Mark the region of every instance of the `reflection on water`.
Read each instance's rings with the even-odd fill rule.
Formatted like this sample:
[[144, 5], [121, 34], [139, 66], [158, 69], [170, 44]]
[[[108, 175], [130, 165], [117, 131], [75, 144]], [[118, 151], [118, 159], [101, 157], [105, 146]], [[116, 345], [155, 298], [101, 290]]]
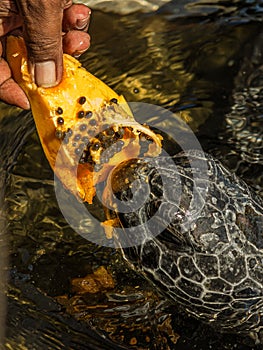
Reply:
[[86, 5], [93, 9], [100, 10], [108, 12], [113, 12], [124, 15], [133, 13], [137, 11], [144, 12], [149, 12], [156, 11], [165, 4], [169, 2], [169, 0], [124, 0], [126, 1], [120, 0], [84, 0], [80, 2], [87, 4]]
[[[210, 348], [231, 349], [246, 349], [244, 345], [238, 345], [238, 337], [220, 335], [197, 322], [181, 314], [176, 305], [170, 306], [141, 278], [127, 267], [117, 252], [107, 248], [99, 247], [83, 239], [70, 228], [62, 216], [56, 202], [53, 186], [53, 175], [44, 156], [30, 114], [1, 104], [0, 111], [1, 180], [5, 189], [5, 215], [7, 219], [10, 249], [10, 278], [6, 349], [117, 349], [117, 347], [128, 349], [206, 349]], [[167, 4], [157, 0], [151, 4], [162, 4], [157, 13], [123, 16], [95, 11], [91, 29], [93, 41], [91, 49], [81, 59], [85, 67], [126, 97], [130, 101], [141, 101], [160, 105], [180, 114], [194, 130], [204, 148], [220, 159], [262, 193], [262, 51], [261, 6], [256, 1], [216, 2], [212, 4], [182, 1], [177, 6], [173, 0]], [[93, 283], [92, 277], [100, 266], [104, 266], [115, 281], [115, 286], [86, 292], [75, 290], [71, 282], [73, 278], [88, 276], [86, 281]], [[168, 122], [160, 117], [149, 121], [157, 126]], [[171, 119], [169, 127], [176, 128]]]
[[[252, 48], [251, 53], [249, 57], [245, 57], [238, 75], [235, 80], [235, 87], [233, 91], [233, 103], [229, 112], [226, 116], [226, 135], [222, 135], [228, 145], [227, 155], [226, 163], [233, 168], [236, 173], [247, 179], [248, 182], [255, 187], [257, 191], [263, 195], [263, 151], [263, 109], [262, 105], [263, 99], [263, 70], [262, 65], [263, 45], [263, 37], [262, 32], [257, 36]], [[252, 172], [252, 178], [249, 177]]]
[[[129, 101], [141, 101], [155, 104], [166, 107], [175, 112], [180, 111], [194, 130], [208, 118], [215, 114], [215, 108], [223, 108], [227, 103], [226, 99], [232, 88], [233, 78], [243, 53], [243, 46], [255, 29], [255, 34], [258, 26], [251, 25], [249, 32], [245, 26], [227, 26], [223, 24], [206, 21], [197, 24], [189, 20], [181, 21], [167, 21], [166, 17], [158, 16], [145, 16], [142, 20], [128, 17], [116, 17], [97, 12], [94, 17], [98, 22], [103, 23], [103, 30], [97, 34], [95, 26], [92, 32], [93, 36], [92, 50], [82, 58], [82, 62], [95, 74], [99, 76], [116, 90], [124, 94]], [[118, 31], [118, 36], [110, 34], [109, 28], [113, 31]], [[124, 61], [123, 57], [128, 57]]]

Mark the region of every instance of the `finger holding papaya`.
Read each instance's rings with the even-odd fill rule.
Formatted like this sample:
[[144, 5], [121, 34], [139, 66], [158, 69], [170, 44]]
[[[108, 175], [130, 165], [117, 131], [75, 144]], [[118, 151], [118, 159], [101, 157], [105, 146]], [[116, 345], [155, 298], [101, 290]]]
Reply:
[[90, 38], [87, 32], [89, 24], [91, 11], [88, 7], [82, 4], [72, 4], [72, 1], [66, 0], [2, 0], [0, 4], [0, 81], [0, 100], [10, 104], [16, 105], [24, 109], [29, 109], [30, 107], [27, 97], [17, 84], [13, 81], [7, 62], [3, 59], [5, 37], [12, 33], [19, 30], [21, 35], [24, 37], [27, 47], [30, 65], [30, 71], [33, 79], [38, 86], [45, 87], [49, 87], [57, 85], [60, 81], [62, 77], [63, 65], [63, 51], [67, 53], [75, 56], [79, 55], [88, 49], [90, 44]]

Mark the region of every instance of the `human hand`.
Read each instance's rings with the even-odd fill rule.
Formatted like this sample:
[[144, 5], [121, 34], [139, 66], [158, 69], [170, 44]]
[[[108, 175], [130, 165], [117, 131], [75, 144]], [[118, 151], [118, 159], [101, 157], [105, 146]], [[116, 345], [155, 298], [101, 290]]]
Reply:
[[91, 10], [83, 4], [72, 4], [72, 0], [1, 0], [0, 5], [0, 100], [13, 105], [16, 105], [24, 109], [30, 109], [29, 102], [25, 94], [12, 78], [10, 69], [7, 63], [2, 56], [4, 55], [5, 39], [9, 34], [17, 32], [23, 36], [25, 40], [28, 52], [31, 74], [33, 79], [38, 86], [49, 87], [57, 85], [60, 81], [62, 77], [63, 67], [63, 51], [74, 56], [78, 56], [89, 48], [90, 42], [90, 37], [86, 32], [89, 25]]

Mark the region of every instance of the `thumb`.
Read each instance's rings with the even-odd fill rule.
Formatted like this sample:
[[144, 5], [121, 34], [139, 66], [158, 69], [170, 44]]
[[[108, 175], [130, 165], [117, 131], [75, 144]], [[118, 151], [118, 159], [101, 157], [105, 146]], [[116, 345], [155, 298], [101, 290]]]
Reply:
[[63, 1], [59, 0], [18, 0], [18, 4], [20, 11], [20, 13], [23, 17], [23, 25], [24, 37], [27, 48], [31, 74], [33, 79], [38, 86], [47, 87], [54, 86], [59, 83], [62, 77], [63, 66], [62, 35]]

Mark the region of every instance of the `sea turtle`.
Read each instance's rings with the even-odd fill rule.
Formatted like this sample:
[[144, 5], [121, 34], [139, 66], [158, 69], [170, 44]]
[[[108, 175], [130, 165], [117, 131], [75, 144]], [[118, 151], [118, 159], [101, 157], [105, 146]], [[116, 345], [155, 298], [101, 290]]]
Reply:
[[[172, 157], [175, 167], [171, 168], [166, 157], [158, 157], [154, 159], [133, 159], [120, 164], [114, 171], [111, 177], [112, 189], [119, 203], [129, 203], [131, 209], [119, 213], [118, 205], [113, 214], [119, 219], [128, 244], [121, 248], [125, 259], [157, 287], [160, 292], [170, 299], [182, 305], [184, 310], [223, 331], [253, 335], [255, 341], [263, 343], [263, 201], [244, 182], [229, 171], [219, 162], [203, 152], [190, 150]], [[142, 198], [146, 192], [149, 194], [142, 206], [134, 209], [134, 204]], [[204, 160], [207, 167], [205, 172], [198, 168]], [[140, 242], [136, 245], [136, 237], [140, 237]], [[145, 191], [145, 183], [149, 189]], [[154, 218], [154, 224], [149, 220]]]

